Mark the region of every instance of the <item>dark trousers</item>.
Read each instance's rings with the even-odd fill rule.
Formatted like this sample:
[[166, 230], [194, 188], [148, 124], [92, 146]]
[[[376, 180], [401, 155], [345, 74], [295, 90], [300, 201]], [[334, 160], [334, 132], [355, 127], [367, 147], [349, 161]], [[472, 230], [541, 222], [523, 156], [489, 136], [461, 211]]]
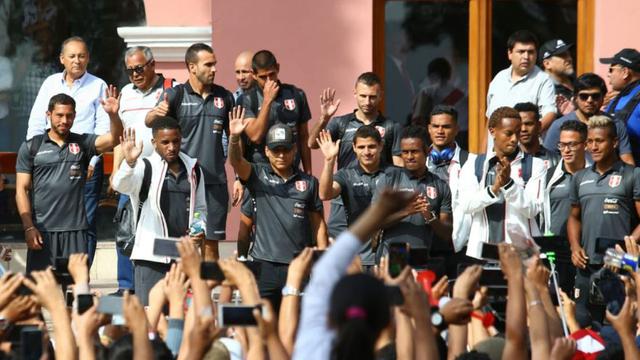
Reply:
[[260, 296], [269, 300], [271, 303], [276, 314], [279, 313], [279, 309], [282, 297], [282, 289], [286, 284], [289, 264], [278, 263], [255, 259], [254, 261], [259, 263], [260, 269], [260, 273], [257, 280]]
[[[131, 290], [134, 289], [134, 271], [133, 264], [130, 259], [126, 255], [122, 254], [120, 250], [116, 247], [117, 261], [117, 277], [118, 285], [119, 289], [127, 289]], [[118, 209], [121, 209], [129, 198], [126, 194], [121, 194], [119, 200]]]
[[592, 285], [591, 278], [592, 275], [602, 268], [602, 265], [589, 265], [584, 269], [577, 269], [576, 271], [574, 296], [576, 305], [576, 316], [579, 322], [583, 325], [581, 319], [585, 319], [589, 318], [593, 321], [599, 322], [601, 325], [605, 315], [605, 305], [599, 305], [591, 304], [589, 300]]
[[102, 187], [103, 179], [104, 175], [103, 170], [103, 159], [99, 160], [94, 169], [93, 176], [86, 181], [85, 186], [85, 191], [84, 195], [86, 216], [88, 224], [87, 241], [87, 252], [89, 259], [89, 266], [90, 268], [94, 258], [97, 245], [97, 223], [96, 218], [98, 203]]
[[150, 291], [156, 283], [164, 278], [166, 273], [170, 271], [171, 263], [167, 264], [140, 260], [135, 260], [134, 264], [135, 280], [135, 293], [140, 300], [143, 306], [148, 306], [149, 302], [149, 293]]

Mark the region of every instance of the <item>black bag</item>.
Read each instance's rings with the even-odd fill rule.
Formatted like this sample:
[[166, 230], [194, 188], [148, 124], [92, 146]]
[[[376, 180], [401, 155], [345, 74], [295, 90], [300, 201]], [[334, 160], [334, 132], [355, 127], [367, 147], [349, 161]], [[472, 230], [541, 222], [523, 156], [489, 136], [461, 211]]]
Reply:
[[134, 219], [134, 209], [130, 197], [122, 208], [119, 207], [112, 221], [116, 224], [116, 235], [115, 233], [116, 247], [120, 252], [128, 257], [131, 255], [135, 242], [135, 237], [137, 226], [141, 213], [142, 207], [148, 196], [149, 189], [151, 178], [151, 163], [145, 158], [143, 159], [145, 166], [144, 171], [144, 175], [139, 195], [139, 202], [137, 218]]

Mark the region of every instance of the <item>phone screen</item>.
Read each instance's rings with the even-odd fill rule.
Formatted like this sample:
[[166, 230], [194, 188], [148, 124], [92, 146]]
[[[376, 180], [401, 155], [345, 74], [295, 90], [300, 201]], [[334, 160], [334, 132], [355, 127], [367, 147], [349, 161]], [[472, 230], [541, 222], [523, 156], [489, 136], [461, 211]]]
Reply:
[[37, 328], [23, 328], [20, 334], [21, 342], [21, 351], [22, 355], [21, 359], [26, 360], [37, 360], [41, 359], [43, 352], [43, 331]]
[[406, 243], [391, 243], [389, 246], [389, 262], [388, 267], [389, 275], [396, 278], [409, 263], [409, 245]]
[[175, 259], [179, 259], [180, 257], [177, 247], [178, 242], [180, 241], [179, 238], [155, 238], [154, 243], [153, 250], [153, 254], [159, 256], [165, 256], [170, 257]]
[[221, 326], [256, 326], [257, 324], [255, 317], [253, 315], [253, 311], [257, 306], [233, 305], [229, 305], [223, 304], [220, 308], [220, 320], [222, 324]]
[[87, 311], [87, 310], [93, 306], [93, 295], [89, 294], [80, 294], [77, 296], [78, 306], [78, 314], [82, 314]]
[[97, 311], [101, 313], [110, 314], [115, 315], [123, 313], [123, 298], [116, 296], [103, 296], [99, 298]]

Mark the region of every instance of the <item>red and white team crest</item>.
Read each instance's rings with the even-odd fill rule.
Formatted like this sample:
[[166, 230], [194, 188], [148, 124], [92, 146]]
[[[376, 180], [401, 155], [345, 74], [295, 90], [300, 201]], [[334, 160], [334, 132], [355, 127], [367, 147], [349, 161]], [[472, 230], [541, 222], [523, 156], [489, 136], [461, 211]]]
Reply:
[[298, 180], [300, 181], [296, 181], [295, 184], [296, 189], [300, 192], [305, 192], [303, 191], [307, 190], [307, 182], [303, 180]]
[[69, 152], [73, 154], [77, 154], [80, 152], [80, 148], [78, 144], [76, 143], [70, 143], [68, 146]]
[[375, 126], [376, 129], [379, 133], [381, 137], [384, 137], [385, 135], [386, 129], [384, 127], [380, 126]]
[[223, 99], [219, 97], [215, 97], [213, 102], [215, 107], [219, 109], [223, 109], [224, 107], [224, 103]]
[[295, 108], [296, 107], [294, 99], [285, 99], [284, 102], [284, 107], [288, 110], [293, 111]]
[[431, 186], [427, 186], [426, 189], [426, 194], [428, 198], [432, 199], [436, 199], [438, 193], [436, 188]]
[[614, 188], [620, 185], [622, 177], [621, 175], [612, 175], [609, 180], [609, 183], [608, 183], [611, 188]]

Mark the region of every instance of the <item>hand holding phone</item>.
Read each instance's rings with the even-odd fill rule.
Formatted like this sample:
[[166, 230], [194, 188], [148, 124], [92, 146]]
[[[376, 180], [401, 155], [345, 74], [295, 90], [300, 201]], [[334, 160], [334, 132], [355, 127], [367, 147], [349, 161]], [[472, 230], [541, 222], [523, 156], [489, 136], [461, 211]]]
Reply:
[[399, 276], [402, 271], [409, 263], [409, 257], [410, 247], [408, 243], [404, 242], [398, 242], [389, 244], [389, 261], [388, 268], [390, 277], [395, 277]]
[[220, 304], [218, 308], [218, 321], [219, 327], [238, 326], [257, 326], [257, 322], [253, 314], [253, 310], [258, 308], [264, 316], [265, 310], [262, 305], [253, 305], [255, 306], [247, 305]]

